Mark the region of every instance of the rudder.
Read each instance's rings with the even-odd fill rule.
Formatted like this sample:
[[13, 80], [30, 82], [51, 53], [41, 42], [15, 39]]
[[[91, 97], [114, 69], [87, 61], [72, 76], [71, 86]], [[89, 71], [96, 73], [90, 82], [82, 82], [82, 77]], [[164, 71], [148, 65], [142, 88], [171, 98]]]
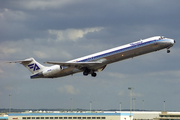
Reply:
[[26, 59], [26, 60], [21, 62], [22, 66], [23, 65], [33, 74], [41, 72], [43, 70], [44, 66], [39, 63], [33, 58], [28, 58], [30, 59]]

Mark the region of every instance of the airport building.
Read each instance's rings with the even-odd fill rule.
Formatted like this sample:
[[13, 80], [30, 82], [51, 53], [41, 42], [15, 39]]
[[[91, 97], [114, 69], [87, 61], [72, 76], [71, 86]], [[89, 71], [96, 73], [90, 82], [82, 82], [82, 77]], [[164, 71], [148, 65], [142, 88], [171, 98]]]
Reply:
[[98, 112], [96, 113], [12, 113], [8, 115], [8, 120], [133, 120], [133, 116], [131, 115], [130, 117], [130, 113], [125, 113], [109, 112]]
[[120, 111], [108, 112], [99, 111], [93, 112], [58, 112], [58, 114], [56, 110], [56, 112], [46, 112], [36, 113], [32, 112], [24, 113], [11, 113], [7, 115], [9, 116], [3, 116], [5, 117], [0, 116], [0, 120], [180, 120], [180, 112], [171, 112], [145, 111], [134, 111], [130, 113], [129, 111], [124, 112], [126, 111], [118, 112]]
[[8, 120], [8, 114], [7, 116], [4, 112], [3, 114], [0, 114], [0, 120]]

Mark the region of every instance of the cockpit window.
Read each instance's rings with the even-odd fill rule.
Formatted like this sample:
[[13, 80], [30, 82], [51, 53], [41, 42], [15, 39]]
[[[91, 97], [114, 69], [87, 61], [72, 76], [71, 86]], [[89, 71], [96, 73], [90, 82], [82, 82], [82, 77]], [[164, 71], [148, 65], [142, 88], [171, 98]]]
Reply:
[[159, 38], [160, 40], [164, 38], [164, 36], [162, 36]]

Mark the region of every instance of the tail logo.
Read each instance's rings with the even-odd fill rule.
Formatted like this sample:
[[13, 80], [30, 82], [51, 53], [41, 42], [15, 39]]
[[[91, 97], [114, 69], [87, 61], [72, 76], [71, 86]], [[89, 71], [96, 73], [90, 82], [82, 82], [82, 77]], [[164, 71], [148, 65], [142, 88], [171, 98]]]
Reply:
[[29, 69], [33, 69], [33, 71], [39, 70], [40, 69], [38, 65], [35, 63], [30, 64], [28, 65]]

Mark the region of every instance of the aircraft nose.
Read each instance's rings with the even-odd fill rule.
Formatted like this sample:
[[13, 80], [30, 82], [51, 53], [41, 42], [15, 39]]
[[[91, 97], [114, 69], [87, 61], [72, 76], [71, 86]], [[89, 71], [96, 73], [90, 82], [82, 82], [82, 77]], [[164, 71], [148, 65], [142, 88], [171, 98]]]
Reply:
[[173, 39], [171, 39], [171, 43], [174, 44], [177, 42]]
[[170, 43], [173, 44], [177, 43], [176, 42], [174, 39], [170, 39]]

